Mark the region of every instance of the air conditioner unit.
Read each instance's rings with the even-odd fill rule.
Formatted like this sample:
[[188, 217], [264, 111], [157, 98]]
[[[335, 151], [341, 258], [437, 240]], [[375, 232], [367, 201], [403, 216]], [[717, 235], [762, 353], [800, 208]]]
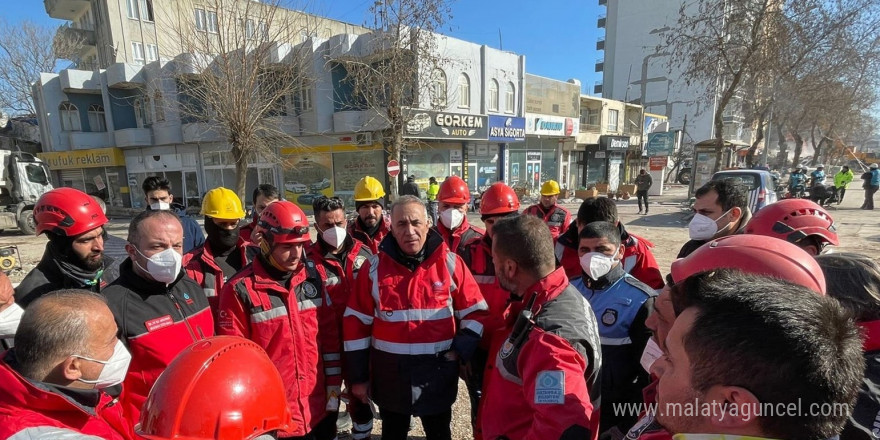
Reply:
[[371, 145], [372, 143], [372, 133], [358, 133], [357, 135], [356, 133], [355, 143], [356, 145], [361, 146]]

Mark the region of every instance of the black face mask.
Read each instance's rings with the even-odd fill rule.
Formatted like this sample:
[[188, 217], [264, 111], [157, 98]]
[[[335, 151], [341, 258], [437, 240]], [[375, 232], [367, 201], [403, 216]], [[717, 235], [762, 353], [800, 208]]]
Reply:
[[205, 229], [207, 233], [207, 240], [210, 244], [212, 250], [216, 253], [222, 253], [234, 247], [238, 241], [240, 233], [240, 225], [236, 225], [235, 229], [228, 230], [219, 226], [210, 218], [206, 218], [205, 225]]

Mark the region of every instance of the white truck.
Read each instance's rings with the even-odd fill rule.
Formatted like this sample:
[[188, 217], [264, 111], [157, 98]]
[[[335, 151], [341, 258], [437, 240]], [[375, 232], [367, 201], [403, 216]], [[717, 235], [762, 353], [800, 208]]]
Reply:
[[0, 174], [0, 230], [18, 228], [24, 235], [34, 235], [36, 228], [33, 211], [35, 205], [40, 196], [53, 188], [49, 178], [49, 168], [43, 161], [29, 153], [6, 150], [0, 150], [0, 163], [2, 167]]

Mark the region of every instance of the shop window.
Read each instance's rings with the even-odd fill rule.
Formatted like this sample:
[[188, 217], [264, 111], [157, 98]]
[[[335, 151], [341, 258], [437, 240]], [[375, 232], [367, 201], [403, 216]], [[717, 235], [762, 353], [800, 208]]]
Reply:
[[433, 69], [431, 81], [431, 103], [433, 107], [445, 107], [447, 102], [447, 83], [446, 74], [440, 69]]
[[59, 112], [61, 119], [62, 131], [81, 131], [81, 123], [77, 107], [73, 104], [67, 101], [63, 101], [59, 106]]
[[88, 110], [88, 117], [89, 121], [90, 131], [95, 132], [105, 132], [107, 131], [106, 127], [105, 114], [103, 106], [98, 104], [92, 104]]
[[496, 80], [492, 79], [489, 85], [489, 102], [488, 109], [491, 111], [498, 111], [499, 105], [499, 85]]
[[514, 86], [512, 82], [508, 82], [506, 87], [505, 96], [505, 111], [512, 114], [516, 112], [515, 94], [515, 90]]
[[459, 77], [458, 85], [459, 93], [459, 108], [470, 108], [470, 82], [468, 76], [462, 72]]
[[607, 131], [612, 132], [618, 132], [618, 126], [619, 110], [608, 110], [608, 116]]

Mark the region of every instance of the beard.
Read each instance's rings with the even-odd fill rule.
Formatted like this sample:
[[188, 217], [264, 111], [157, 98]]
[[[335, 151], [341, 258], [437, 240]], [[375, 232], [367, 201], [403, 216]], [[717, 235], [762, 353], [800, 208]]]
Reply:
[[104, 260], [103, 252], [94, 252], [81, 257], [78, 257], [76, 262], [78, 266], [86, 270], [94, 272], [102, 268], [104, 264], [103, 258]]

